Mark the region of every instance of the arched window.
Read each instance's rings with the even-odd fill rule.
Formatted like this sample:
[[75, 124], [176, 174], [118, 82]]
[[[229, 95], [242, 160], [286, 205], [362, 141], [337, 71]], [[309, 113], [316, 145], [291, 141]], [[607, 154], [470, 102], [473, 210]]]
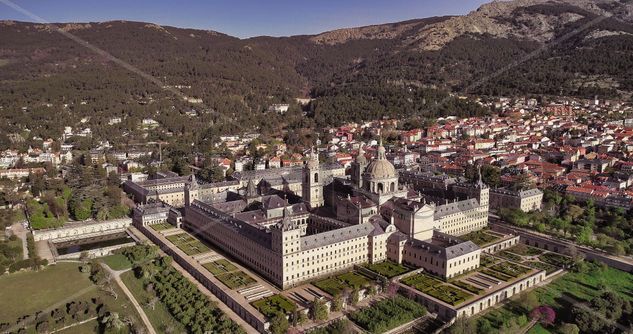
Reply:
[[390, 191], [393, 192], [395, 191], [395, 182], [392, 182], [390, 187]]
[[384, 187], [382, 183], [378, 183], [378, 193], [383, 193], [384, 189]]
[[314, 176], [314, 181], [315, 183], [319, 182], [319, 177], [318, 173], [315, 173]]

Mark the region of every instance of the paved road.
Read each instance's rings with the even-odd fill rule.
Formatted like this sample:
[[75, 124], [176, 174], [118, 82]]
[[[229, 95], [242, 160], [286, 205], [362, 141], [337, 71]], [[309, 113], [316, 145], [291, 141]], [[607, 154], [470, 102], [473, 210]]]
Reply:
[[123, 282], [120, 277], [121, 274], [129, 270], [116, 271], [111, 269], [110, 267], [102, 263], [102, 267], [104, 268], [111, 274], [115, 281], [131, 302], [139, 314], [148, 331], [149, 334], [157, 334], [147, 316], [142, 308], [131, 292]]

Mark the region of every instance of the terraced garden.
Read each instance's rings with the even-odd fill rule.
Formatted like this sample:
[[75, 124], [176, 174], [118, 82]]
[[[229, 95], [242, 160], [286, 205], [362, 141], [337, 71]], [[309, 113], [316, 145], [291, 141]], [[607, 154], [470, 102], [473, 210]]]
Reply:
[[344, 289], [359, 289], [369, 284], [370, 279], [358, 273], [354, 272], [349, 272], [332, 277], [320, 280], [312, 283], [315, 286], [333, 296], [340, 294]]
[[388, 278], [392, 278], [396, 276], [400, 275], [412, 270], [412, 269], [392, 261], [387, 260], [382, 262], [373, 264], [367, 264], [365, 267], [370, 270]]
[[494, 242], [501, 239], [501, 238], [492, 234], [488, 233], [484, 230], [478, 230], [480, 231], [475, 231], [459, 237], [463, 240], [471, 241], [480, 247]]
[[214, 275], [224, 274], [229, 272], [236, 271], [238, 268], [226, 259], [222, 259], [211, 262], [203, 264], [204, 269], [205, 268]]
[[186, 233], [177, 234], [165, 237], [180, 249], [187, 255], [195, 255], [207, 252], [209, 251], [209, 248], [200, 241], [192, 236]]
[[422, 273], [404, 278], [401, 282], [404, 284], [414, 288], [417, 290], [434, 297], [446, 303], [454, 306], [460, 304], [474, 296], [472, 294], [451, 285], [447, 284], [440, 280], [425, 274]]
[[450, 283], [461, 288], [470, 292], [474, 294], [478, 294], [482, 292], [483, 290], [484, 289], [478, 288], [468, 283], [461, 281], [457, 280], [450, 282]]
[[565, 267], [569, 266], [573, 264], [573, 260], [569, 257], [554, 253], [546, 253], [544, 254], [539, 256], [539, 260], [546, 263], [559, 267]]
[[220, 259], [212, 262], [203, 264], [203, 267], [206, 269], [231, 290], [234, 290], [239, 288], [243, 288], [256, 283], [256, 280], [254, 279], [246, 273], [242, 271], [232, 263], [225, 259]]
[[246, 287], [255, 283], [257, 281], [251, 277], [247, 274], [242, 271], [236, 271], [227, 273], [214, 276], [229, 288], [233, 290]]
[[527, 267], [514, 263], [508, 262], [504, 262], [492, 266], [491, 269], [513, 278], [517, 278], [531, 271], [531, 269]]
[[265, 316], [269, 318], [274, 317], [277, 313], [290, 314], [296, 309], [296, 305], [290, 300], [279, 294], [277, 294], [272, 296], [258, 300], [250, 304], [257, 309], [261, 313]]
[[516, 244], [518, 245], [512, 247], [506, 250], [508, 251], [518, 255], [525, 256], [534, 256], [538, 255], [543, 254], [544, 251], [524, 244]]
[[151, 228], [156, 231], [160, 231], [170, 229], [175, 228], [174, 226], [168, 223], [159, 223], [161, 224], [156, 224], [150, 225]]
[[522, 263], [524, 264], [534, 268], [541, 270], [545, 270], [547, 275], [549, 275], [554, 272], [560, 269], [559, 268], [559, 267], [543, 262], [537, 261], [527, 261]]

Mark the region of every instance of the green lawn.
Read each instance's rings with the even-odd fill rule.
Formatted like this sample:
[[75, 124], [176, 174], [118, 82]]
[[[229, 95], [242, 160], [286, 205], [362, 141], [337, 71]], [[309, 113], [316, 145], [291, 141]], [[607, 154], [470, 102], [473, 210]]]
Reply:
[[9, 275], [0, 276], [0, 322], [12, 322], [21, 316], [34, 313], [44, 309], [61, 301], [70, 298], [79, 293], [81, 295], [97, 289], [89, 279], [87, 274], [80, 273], [77, 263], [60, 263], [49, 266], [38, 272], [27, 271], [14, 273]]
[[397, 263], [392, 261], [387, 260], [379, 263], [369, 264], [368, 263], [365, 267], [372, 271], [377, 273], [388, 278], [391, 278], [413, 270], [409, 268]]
[[370, 281], [368, 278], [360, 274], [353, 272], [349, 272], [332, 277], [320, 280], [312, 283], [315, 286], [333, 296], [340, 294], [344, 289], [359, 289], [368, 284]]
[[121, 275], [121, 278], [125, 284], [132, 293], [141, 306], [155, 329], [159, 332], [165, 332], [168, 327], [173, 328], [175, 333], [185, 333], [186, 329], [171, 315], [164, 304], [158, 301], [153, 308], [149, 307], [147, 303], [151, 295], [144, 288], [142, 280], [138, 279], [134, 276], [133, 272], [129, 271]]
[[[118, 297], [116, 298], [100, 289], [89, 280], [88, 275], [80, 272], [77, 263], [60, 263], [52, 265], [38, 272], [21, 272], [0, 277], [0, 323], [15, 323], [19, 317], [26, 315], [33, 315], [37, 312], [51, 308], [66, 309], [66, 304], [70, 302], [83, 302], [97, 306], [93, 301], [97, 300], [112, 312], [116, 312], [122, 317], [132, 317], [135, 322], [140, 324], [140, 317], [121, 289], [115, 284], [111, 287]], [[60, 333], [95, 333], [89, 323], [66, 330]], [[55, 326], [50, 322], [51, 329], [59, 328], [86, 319], [82, 316], [77, 321], [66, 315], [65, 321]], [[25, 333], [35, 333], [33, 328], [29, 327]]]
[[238, 268], [227, 260], [225, 259], [221, 259], [212, 262], [203, 264], [204, 269], [205, 268], [215, 276], [226, 273], [238, 270]]
[[528, 331], [528, 334], [550, 334], [551, 332], [543, 327], [542, 325], [537, 323], [537, 324]]
[[285, 314], [289, 314], [295, 310], [296, 306], [294, 302], [279, 294], [278, 294], [250, 303], [254, 307], [260, 312], [267, 317], [271, 318], [276, 314], [280, 312]]
[[455, 280], [450, 283], [461, 288], [474, 294], [478, 294], [482, 292], [483, 290], [463, 281]]
[[234, 290], [239, 288], [243, 288], [256, 283], [256, 280], [251, 277], [247, 274], [242, 271], [233, 271], [235, 272], [230, 272], [218, 275], [216, 275], [216, 278], [226, 285], [229, 289]]
[[111, 269], [116, 270], [123, 270], [128, 269], [132, 267], [132, 264], [125, 255], [121, 254], [112, 254], [114, 255], [107, 256], [102, 258], [102, 261], [110, 267]]

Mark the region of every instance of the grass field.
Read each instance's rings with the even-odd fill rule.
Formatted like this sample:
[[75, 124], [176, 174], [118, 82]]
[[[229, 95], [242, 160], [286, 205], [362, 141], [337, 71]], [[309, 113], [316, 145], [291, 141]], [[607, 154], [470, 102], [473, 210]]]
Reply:
[[55, 333], [62, 334], [80, 334], [95, 333], [99, 333], [99, 325], [98, 320], [93, 320], [83, 324], [71, 327], [67, 329]]
[[251, 305], [267, 317], [273, 317], [276, 313], [281, 312], [285, 314], [289, 314], [296, 309], [296, 305], [292, 301], [281, 295], [277, 294], [251, 303]]
[[89, 279], [87, 274], [80, 273], [77, 263], [59, 263], [49, 266], [38, 272], [29, 271], [0, 276], [0, 322], [14, 322], [18, 317], [42, 310], [63, 300], [70, 298], [80, 292], [81, 296], [97, 289]]
[[[117, 298], [101, 290], [89, 280], [88, 275], [80, 272], [77, 263], [60, 263], [52, 265], [38, 272], [21, 272], [0, 277], [0, 323], [15, 323], [19, 317], [26, 315], [34, 315], [36, 312], [52, 308], [65, 309], [66, 303], [80, 301], [89, 303], [93, 300], [99, 299], [109, 311], [116, 312], [122, 317], [130, 316], [136, 323], [140, 323], [140, 317], [119, 287], [115, 283], [112, 287], [116, 294]], [[59, 332], [63, 334], [84, 333], [97, 333], [93, 331], [95, 321], [85, 324]], [[74, 323], [78, 321], [66, 316], [66, 321], [59, 324], [57, 328]], [[25, 333], [36, 333], [33, 328], [29, 327]]]
[[349, 272], [314, 282], [312, 284], [331, 295], [334, 296], [341, 293], [345, 288], [352, 289], [357, 289], [361, 288], [369, 283], [369, 279], [364, 276], [354, 272]]
[[137, 279], [131, 271], [121, 274], [121, 278], [125, 284], [132, 293], [141, 306], [155, 329], [159, 332], [165, 332], [168, 327], [174, 329], [174, 333], [185, 333], [186, 329], [170, 314], [165, 305], [158, 301], [153, 308], [146, 305], [151, 295], [144, 289], [142, 280]]
[[123, 270], [128, 269], [132, 267], [132, 264], [125, 255], [121, 254], [112, 254], [114, 255], [107, 256], [102, 258], [102, 261], [110, 267], [111, 269], [116, 270]]
[[180, 249], [187, 255], [195, 255], [207, 252], [209, 251], [209, 248], [200, 241], [192, 236], [186, 233], [182, 233], [180, 234], [173, 235], [166, 237], [166, 238]]
[[402, 274], [407, 272], [411, 270], [411, 269], [404, 266], [400, 264], [387, 260], [382, 262], [373, 264], [367, 264], [365, 267], [372, 271], [377, 273], [388, 278], [391, 278]]

